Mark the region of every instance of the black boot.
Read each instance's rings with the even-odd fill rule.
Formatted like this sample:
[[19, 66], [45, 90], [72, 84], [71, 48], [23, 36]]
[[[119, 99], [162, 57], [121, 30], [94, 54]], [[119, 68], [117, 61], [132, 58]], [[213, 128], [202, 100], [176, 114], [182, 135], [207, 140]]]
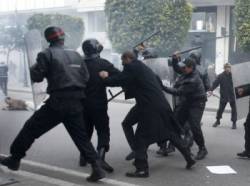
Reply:
[[168, 156], [167, 145], [165, 141], [164, 143], [162, 143], [159, 145], [160, 147], [158, 151], [156, 153], [159, 155], [164, 156]]
[[149, 173], [148, 170], [137, 170], [134, 172], [127, 172], [126, 175], [127, 177], [140, 178], [145, 178], [149, 177]]
[[12, 156], [8, 156], [10, 157], [2, 158], [0, 159], [0, 163], [5, 166], [9, 168], [8, 169], [15, 171], [17, 171], [20, 167], [20, 159], [17, 159]]
[[236, 122], [233, 122], [232, 127], [232, 129], [237, 129]]
[[105, 155], [106, 151], [105, 148], [101, 148], [98, 152], [99, 156], [101, 160], [100, 163], [101, 163], [101, 167], [106, 171], [109, 173], [111, 173], [115, 170], [105, 161]]
[[133, 150], [132, 152], [131, 152], [127, 155], [125, 159], [128, 161], [135, 159], [135, 154]]
[[244, 151], [240, 153], [237, 153], [237, 157], [238, 156], [242, 158], [250, 158], [250, 152], [246, 151]]
[[207, 149], [203, 146], [204, 147], [200, 147], [198, 152], [195, 158], [197, 160], [201, 160], [205, 158], [208, 153]]
[[220, 125], [220, 120], [216, 120], [216, 121], [213, 125], [213, 127], [216, 127]]
[[84, 167], [88, 165], [87, 164], [86, 160], [83, 155], [80, 155], [79, 161], [79, 165], [80, 167]]
[[105, 177], [105, 173], [104, 172], [101, 168], [100, 162], [98, 161], [94, 162], [96, 163], [91, 164], [92, 170], [92, 172], [90, 176], [86, 178], [88, 179], [85, 179], [89, 182], [96, 182], [101, 179]]

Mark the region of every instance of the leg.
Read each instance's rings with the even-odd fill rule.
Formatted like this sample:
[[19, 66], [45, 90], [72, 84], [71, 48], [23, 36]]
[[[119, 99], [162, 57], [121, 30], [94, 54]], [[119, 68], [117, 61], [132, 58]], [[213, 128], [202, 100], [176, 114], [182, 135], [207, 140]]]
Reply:
[[231, 101], [230, 103], [231, 111], [231, 121], [233, 122], [232, 129], [236, 129], [237, 127], [236, 128], [237, 114], [236, 105], [235, 101]]
[[10, 149], [10, 153], [15, 157], [19, 159], [22, 159], [25, 155], [26, 151], [30, 148], [34, 141], [48, 131], [60, 123], [60, 115], [48, 106], [44, 105], [39, 110], [34, 113], [32, 117], [28, 120], [27, 120], [25, 124], [17, 136], [12, 144]]
[[245, 129], [245, 150], [250, 153], [250, 113], [249, 113], [246, 120], [245, 125], [244, 123]]
[[222, 115], [225, 109], [227, 102], [222, 100], [223, 99], [220, 99], [219, 108], [217, 112], [216, 120], [217, 118], [217, 120], [213, 126], [213, 127], [217, 127], [220, 123], [220, 119], [222, 118]]
[[196, 105], [191, 108], [189, 114], [190, 112], [189, 118], [188, 120], [190, 125], [194, 140], [198, 146], [199, 147], [199, 151], [196, 157], [197, 160], [203, 159], [207, 154], [207, 151], [205, 147], [205, 142], [202, 130], [200, 124], [203, 114], [205, 106], [205, 104], [206, 103], [202, 102]]
[[94, 124], [95, 128], [97, 132], [98, 138], [98, 143], [97, 148], [98, 152], [101, 148], [104, 148], [106, 152], [108, 152], [110, 147], [110, 132], [109, 121], [109, 117], [106, 109], [98, 109], [94, 111], [93, 110], [92, 117], [92, 121]]
[[66, 115], [63, 123], [70, 136], [82, 155], [86, 158], [87, 162], [88, 162], [91, 164], [97, 161], [98, 160], [98, 156], [92, 144], [89, 139], [88, 134], [87, 136], [85, 124], [83, 117], [81, 112], [73, 114], [67, 115]]
[[129, 145], [132, 150], [136, 149], [135, 148], [135, 136], [134, 131], [132, 126], [136, 124], [137, 122], [138, 124], [138, 115], [137, 108], [135, 105], [129, 112], [125, 118], [122, 123], [122, 125], [124, 132], [125, 135]]
[[97, 147], [98, 153], [102, 161], [101, 162], [102, 168], [108, 172], [110, 173], [114, 171], [114, 170], [105, 160], [105, 155], [107, 151], [108, 153], [110, 146], [110, 135], [109, 118], [107, 113], [107, 109], [93, 109], [89, 115], [91, 116], [91, 120], [93, 123], [97, 132], [98, 139], [98, 143]]
[[65, 114], [65, 118], [63, 122], [65, 127], [70, 135], [73, 141], [79, 150], [81, 154], [85, 157], [87, 162], [91, 164], [92, 168], [92, 172], [90, 176], [86, 180], [90, 182], [95, 182], [105, 177], [105, 175], [102, 169], [101, 168], [100, 162], [97, 154], [92, 144], [89, 140], [89, 138], [86, 132], [85, 124], [84, 121], [83, 116], [81, 112], [76, 112], [69, 114]]
[[8, 167], [9, 169], [14, 170], [18, 170], [20, 165], [20, 160], [26, 155], [26, 151], [30, 148], [34, 141], [42, 135], [60, 123], [60, 118], [59, 114], [52, 109], [46, 105], [44, 105], [40, 110], [36, 111], [33, 115], [25, 124], [15, 139], [10, 148], [10, 150], [11, 156], [8, 157], [1, 160], [1, 164]]
[[245, 150], [243, 152], [239, 153], [237, 153], [237, 156], [245, 158], [245, 157], [250, 158], [250, 114], [249, 112], [246, 120], [244, 124], [245, 128]]
[[136, 171], [134, 172], [130, 172], [126, 173], [126, 176], [129, 177], [138, 177], [145, 178], [149, 176], [148, 168], [147, 151], [148, 147], [142, 138], [138, 135], [136, 135], [135, 140], [135, 159], [134, 164], [136, 168]]
[[176, 134], [172, 132], [169, 137], [171, 138], [169, 139], [172, 144], [179, 150], [185, 159], [187, 163], [186, 168], [189, 169], [195, 164], [195, 162], [192, 157], [191, 154], [191, 153], [187, 147], [186, 146], [184, 141]]

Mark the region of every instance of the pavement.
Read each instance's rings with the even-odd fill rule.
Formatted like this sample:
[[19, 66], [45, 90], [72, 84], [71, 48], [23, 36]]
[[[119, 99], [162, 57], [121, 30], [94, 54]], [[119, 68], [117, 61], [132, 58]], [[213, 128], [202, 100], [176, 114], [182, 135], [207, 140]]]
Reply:
[[[123, 159], [130, 151], [122, 131], [121, 122], [133, 104], [117, 103], [113, 102], [109, 104], [109, 109], [111, 132], [111, 149], [107, 156], [107, 161], [114, 167], [115, 171], [113, 174], [107, 174], [107, 178], [97, 185], [142, 186], [181, 186], [250, 186], [250, 161], [237, 158], [236, 153], [242, 151], [244, 142], [243, 136], [244, 136], [243, 120], [239, 121], [237, 130], [231, 130], [230, 114], [225, 113], [218, 128], [211, 127], [215, 119], [215, 112], [205, 112], [203, 118], [203, 129], [209, 154], [206, 159], [198, 162], [194, 169], [190, 171], [185, 170], [185, 162], [179, 152], [176, 152], [167, 157], [158, 157], [155, 152], [159, 148], [155, 145], [150, 146], [148, 153], [149, 157], [150, 173], [150, 178], [146, 179], [133, 179], [123, 176], [128, 171], [133, 170], [132, 162], [128, 162]], [[59, 125], [37, 140], [28, 152], [26, 157], [21, 166], [21, 171], [13, 172], [5, 170], [0, 166], [1, 177], [5, 176], [16, 179], [20, 183], [12, 184], [17, 186], [26, 185], [38, 186], [43, 185], [59, 185], [64, 186], [83, 185], [94, 185], [86, 182], [85, 179], [90, 172], [90, 167], [79, 167], [78, 164], [79, 153], [66, 131], [63, 125]], [[9, 147], [20, 129], [33, 112], [29, 111], [0, 111], [0, 154], [5, 155], [9, 154]], [[234, 170], [237, 174], [215, 174], [210, 172], [206, 166], [220, 166], [225, 164]], [[197, 147], [194, 145], [193, 152], [197, 153]], [[96, 134], [93, 138], [93, 143], [96, 144]], [[209, 99], [208, 104], [212, 101]]]

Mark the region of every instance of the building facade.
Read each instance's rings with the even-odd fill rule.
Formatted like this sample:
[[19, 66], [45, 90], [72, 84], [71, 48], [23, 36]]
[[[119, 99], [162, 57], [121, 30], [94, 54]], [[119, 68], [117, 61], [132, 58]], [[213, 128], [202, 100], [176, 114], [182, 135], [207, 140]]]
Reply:
[[[233, 63], [237, 63], [237, 61], [232, 61], [229, 53], [235, 49], [235, 37], [228, 37], [232, 35], [234, 31], [233, 24], [233, 14], [234, 0], [221, 1], [219, 0], [187, 0], [193, 5], [194, 9], [190, 26], [190, 28], [184, 48], [190, 47], [198, 44], [202, 46], [203, 60], [205, 65], [215, 64], [217, 73], [221, 72], [223, 68], [223, 64], [227, 62]], [[73, 14], [83, 18], [85, 25], [85, 33], [84, 38], [96, 38], [102, 42], [105, 48], [104, 55], [110, 59], [112, 58], [112, 48], [106, 32], [107, 24], [104, 11], [105, 0], [51, 0], [50, 1], [44, 0], [9, 0], [7, 1], [0, 1], [0, 18], [4, 16], [16, 13], [29, 15], [38, 12], [43, 12]]]

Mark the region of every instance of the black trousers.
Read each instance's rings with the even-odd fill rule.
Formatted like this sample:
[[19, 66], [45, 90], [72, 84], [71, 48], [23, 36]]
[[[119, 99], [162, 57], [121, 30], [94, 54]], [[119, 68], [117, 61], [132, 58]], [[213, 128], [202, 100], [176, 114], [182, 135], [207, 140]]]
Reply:
[[21, 159], [26, 155], [26, 151], [30, 148], [34, 141], [47, 132], [62, 122], [75, 144], [79, 150], [90, 164], [95, 163], [98, 157], [96, 152], [87, 135], [82, 113], [83, 108], [82, 104], [79, 99], [74, 100], [70, 100], [51, 98], [46, 102], [46, 104], [33, 114], [29, 120], [27, 120], [25, 124], [15, 139], [11, 146], [10, 152], [14, 158]]
[[[148, 145], [141, 139], [143, 138], [137, 139], [136, 139], [135, 161], [135, 165], [136, 169], [140, 171], [144, 170], [148, 170], [148, 158], [147, 153]], [[191, 154], [189, 150], [185, 144], [184, 140], [177, 134], [173, 132], [170, 132], [169, 139], [169, 140], [180, 152], [183, 156], [186, 161], [190, 161], [192, 158], [191, 159]]]
[[135, 145], [135, 134], [133, 129], [133, 125], [137, 124], [139, 119], [138, 116], [138, 111], [136, 105], [132, 107], [126, 116], [122, 123], [123, 130], [128, 143], [130, 147], [134, 152], [136, 148]]
[[187, 108], [182, 106], [176, 107], [175, 113], [176, 119], [177, 117], [180, 123], [187, 132], [190, 129], [192, 131], [194, 140], [199, 147], [200, 148], [204, 147], [205, 146], [205, 142], [203, 134], [200, 123], [202, 118], [205, 107], [205, 102], [201, 101], [203, 102], [198, 102]]
[[88, 107], [84, 109], [84, 114], [87, 131], [89, 139], [90, 140], [91, 140], [93, 133], [95, 127], [97, 133], [98, 139], [97, 150], [100, 150], [101, 148], [105, 148], [106, 152], [109, 151], [110, 145], [110, 134], [109, 117], [106, 108], [90, 108]]
[[237, 120], [237, 114], [236, 105], [235, 101], [230, 101], [230, 102], [222, 100], [223, 99], [220, 99], [219, 108], [217, 112], [217, 114], [216, 119], [219, 120], [222, 118], [222, 115], [224, 111], [227, 104], [228, 103], [230, 104], [231, 110], [231, 120], [232, 122], [236, 122]]
[[[122, 123], [122, 125], [125, 135], [130, 147], [135, 153], [135, 166], [137, 170], [148, 170], [148, 163], [147, 159], [148, 159], [147, 153], [148, 145], [142, 138], [134, 133], [133, 126], [134, 125], [139, 122], [138, 121], [138, 111], [136, 105], [135, 106], [131, 108], [127, 115]], [[172, 133], [171, 133], [169, 137], [169, 139], [176, 147], [182, 154], [187, 161], [190, 160], [190, 153], [188, 149], [186, 147], [184, 141], [180, 138], [178, 134]], [[162, 143], [158, 143], [159, 146]]]
[[250, 153], [250, 113], [248, 113], [247, 118], [244, 124], [245, 130], [245, 150]]

